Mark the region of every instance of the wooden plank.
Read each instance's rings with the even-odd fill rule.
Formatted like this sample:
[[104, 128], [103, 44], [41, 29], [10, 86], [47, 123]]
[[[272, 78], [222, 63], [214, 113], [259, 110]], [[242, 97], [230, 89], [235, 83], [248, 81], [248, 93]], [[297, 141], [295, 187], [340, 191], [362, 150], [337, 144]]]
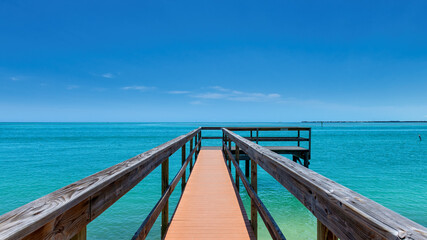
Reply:
[[218, 127], [212, 126], [214, 127], [203, 127], [200, 129], [205, 130], [220, 130], [224, 128], [229, 130], [232, 131], [254, 131], [258, 129], [261, 131], [299, 131], [297, 130], [307, 131], [311, 129], [312, 128], [306, 127], [293, 127], [295, 126], [288, 127], [284, 126], [280, 127]]
[[[193, 154], [195, 153], [196, 149], [193, 149], [176, 175], [165, 192], [157, 203], [145, 219], [133, 237], [132, 240], [141, 239], [145, 239], [156, 220], [157, 219], [173, 191], [185, 172], [185, 170], [187, 167]], [[197, 144], [200, 144], [200, 140], [199, 143]]]
[[257, 137], [259, 138], [253, 137], [244, 137], [247, 139], [251, 141], [270, 141], [268, 142], [277, 141], [295, 141], [293, 142], [300, 141], [309, 141], [309, 138], [299, 137]]
[[243, 184], [246, 189], [249, 196], [253, 202], [257, 210], [259, 211], [260, 215], [264, 222], [270, 234], [273, 239], [282, 239], [282, 240], [286, 239], [275, 221], [263, 203], [260, 199], [255, 191], [244, 176], [236, 160], [232, 155], [230, 150], [226, 148], [226, 153], [233, 163], [237, 171], [237, 175], [241, 178]]
[[[254, 232], [255, 237], [258, 238], [258, 232], [257, 213], [257, 209], [255, 201], [251, 198], [251, 225]], [[257, 194], [257, 165], [255, 161], [251, 160], [250, 159], [251, 165], [251, 186], [253, 189], [255, 194]]]
[[165, 239], [253, 239], [253, 234], [248, 219], [244, 216], [236, 194], [232, 179], [227, 169], [221, 150], [208, 150], [202, 149], [186, 187], [169, 227]]
[[[238, 167], [237, 165], [235, 172], [235, 184], [237, 191], [238, 193], [239, 191], [239, 180], [238, 171]], [[236, 153], [235, 157], [238, 164], [239, 162], [239, 149], [236, 145]]]
[[[193, 167], [193, 160], [191, 156], [190, 161], [190, 167], [189, 171], [190, 169], [190, 174], [191, 174]], [[191, 138], [190, 141], [190, 152], [192, 152], [193, 148], [193, 138]]]
[[80, 232], [70, 239], [73, 240], [86, 240], [87, 234], [87, 230], [86, 225]]
[[272, 176], [300, 201], [309, 210], [316, 216], [318, 220], [336, 235], [340, 239], [414, 239], [427, 239], [427, 229], [420, 225], [345, 187], [321, 175], [290, 160], [250, 141], [226, 129], [223, 129], [227, 137], [233, 141], [260, 166]]
[[317, 240], [338, 240], [338, 238], [325, 226], [318, 220], [317, 221]]
[[245, 175], [248, 179], [249, 178], [250, 172], [250, 159], [246, 160], [245, 161]]
[[[186, 145], [184, 144], [185, 145], [181, 148], [182, 158], [182, 166], [184, 165], [186, 158]], [[184, 171], [181, 182], [181, 191], [183, 192], [185, 188], [186, 182], [186, 177], [185, 168]]]
[[[95, 218], [131, 189], [153, 170], [191, 138], [200, 131], [200, 128], [194, 130], [187, 134], [178, 137], [151, 150], [76, 182], [58, 190], [25, 205], [1, 216], [0, 217], [0, 239], [20, 239], [25, 237], [32, 238], [32, 233], [39, 233], [45, 229], [50, 229], [51, 233], [60, 236], [67, 236], [71, 237], [78, 233], [79, 230]], [[76, 206], [82, 207], [81, 212], [89, 213], [88, 218], [86, 215], [76, 214]], [[73, 224], [57, 225], [56, 223], [65, 217], [67, 217], [66, 221]], [[37, 237], [36, 239], [45, 239]]]
[[[169, 186], [169, 159], [166, 159], [162, 164], [162, 173], [161, 190], [162, 196], [166, 191]], [[165, 236], [169, 221], [169, 207], [168, 200], [166, 200], [166, 202], [162, 210], [161, 230], [161, 239]]]

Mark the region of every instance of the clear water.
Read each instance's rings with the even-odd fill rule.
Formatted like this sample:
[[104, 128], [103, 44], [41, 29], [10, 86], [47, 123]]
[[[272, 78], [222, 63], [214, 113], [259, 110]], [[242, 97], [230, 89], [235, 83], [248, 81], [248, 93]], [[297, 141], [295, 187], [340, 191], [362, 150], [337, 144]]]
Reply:
[[[312, 158], [310, 168], [425, 226], [427, 225], [427, 123], [392, 123], [326, 124], [322, 127], [318, 124], [284, 123], [0, 123], [0, 215], [5, 213], [73, 182], [141, 153], [200, 126], [312, 126]], [[160, 197], [160, 173], [157, 169], [88, 226], [88, 239], [130, 239]], [[259, 170], [258, 187], [260, 197], [268, 208], [288, 239], [315, 239], [316, 219], [288, 192], [263, 170]], [[175, 174], [180, 166], [180, 150], [170, 160], [171, 179]], [[171, 215], [178, 200], [181, 190], [179, 184], [170, 200]], [[160, 239], [160, 226], [158, 221], [150, 231], [149, 239]], [[269, 235], [260, 218], [259, 221], [260, 239], [268, 239]], [[241, 195], [246, 206], [250, 203], [242, 186]], [[219, 145], [218, 140], [211, 140], [203, 145]], [[219, 131], [211, 131], [208, 135], [220, 135]], [[423, 141], [419, 141], [418, 134], [424, 137]], [[262, 143], [269, 145], [278, 143]]]

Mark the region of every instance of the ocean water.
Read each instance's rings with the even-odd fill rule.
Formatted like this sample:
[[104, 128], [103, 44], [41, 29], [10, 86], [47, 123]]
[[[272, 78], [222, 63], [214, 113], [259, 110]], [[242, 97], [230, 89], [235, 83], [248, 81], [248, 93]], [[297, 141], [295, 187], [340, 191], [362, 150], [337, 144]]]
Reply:
[[[0, 123], [0, 215], [67, 185], [150, 149], [200, 126], [312, 126], [312, 150], [311, 169], [427, 227], [427, 123], [346, 123], [326, 124], [322, 127], [318, 124], [286, 123]], [[130, 239], [160, 197], [160, 170], [158, 168], [100, 216], [88, 225], [88, 239]], [[277, 222], [287, 239], [316, 239], [316, 220], [309, 211], [269, 175], [259, 168], [258, 185], [259, 195]], [[171, 180], [180, 167], [180, 150], [170, 158]], [[181, 191], [179, 183], [170, 200], [170, 214], [172, 214], [180, 196]], [[160, 225], [158, 220], [150, 232], [148, 239], [160, 239]], [[260, 239], [269, 239], [269, 235], [260, 218], [258, 219]], [[240, 192], [244, 204], [248, 206], [249, 198], [241, 185]], [[204, 145], [220, 145], [219, 140], [203, 141]], [[221, 135], [220, 131], [203, 132], [204, 135]], [[262, 143], [262, 145], [270, 145], [279, 143]], [[423, 138], [423, 142], [418, 139], [419, 133]]]

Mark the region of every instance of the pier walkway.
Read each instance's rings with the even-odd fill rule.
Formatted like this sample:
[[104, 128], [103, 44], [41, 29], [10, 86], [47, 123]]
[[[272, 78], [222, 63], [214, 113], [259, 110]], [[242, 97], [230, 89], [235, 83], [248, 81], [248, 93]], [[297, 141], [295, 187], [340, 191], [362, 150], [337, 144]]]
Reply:
[[228, 170], [221, 150], [210, 150], [206, 148], [202, 148], [198, 156], [197, 160], [176, 211], [169, 226], [165, 239], [256, 239], [247, 218], [240, 200], [237, 196], [236, 188], [233, 184], [232, 179]]
[[[272, 239], [286, 240], [284, 234], [287, 230], [283, 224], [276, 222], [258, 195], [258, 191], [268, 191], [268, 189], [258, 189], [258, 169], [269, 175], [292, 194], [307, 209], [317, 218], [317, 240], [363, 240], [372, 239], [409, 240], [427, 240], [427, 228], [410, 220], [362, 195], [347, 188], [309, 169], [311, 154], [311, 128], [301, 127], [211, 127], [200, 127], [129, 159], [80, 180], [0, 216], [0, 239], [10, 240], [23, 239], [60, 239], [85, 240], [88, 225], [157, 168], [161, 168], [161, 196], [150, 212], [140, 216], [141, 223], [131, 240], [144, 240], [152, 228], [160, 228], [160, 239], [258, 239], [258, 219], [262, 220]], [[180, 182], [181, 196], [174, 215], [169, 214], [169, 199]], [[249, 195], [251, 205], [244, 208], [239, 194], [239, 187], [241, 193]], [[170, 162], [181, 167], [176, 173], [170, 171], [169, 166]], [[286, 154], [292, 156], [291, 160], [279, 154]], [[155, 224], [159, 216], [162, 224]], [[116, 218], [124, 217], [117, 214]], [[205, 147], [211, 145], [217, 147]]]

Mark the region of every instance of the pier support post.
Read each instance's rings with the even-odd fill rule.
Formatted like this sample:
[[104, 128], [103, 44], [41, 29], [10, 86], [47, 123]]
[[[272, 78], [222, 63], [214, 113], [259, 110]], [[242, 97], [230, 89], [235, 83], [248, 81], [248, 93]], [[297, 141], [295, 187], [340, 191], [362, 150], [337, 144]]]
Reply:
[[[231, 141], [232, 140], [228, 139], [228, 144], [230, 152], [231, 150]], [[229, 159], [228, 166], [230, 170], [231, 173], [231, 159]]]
[[[254, 201], [251, 198], [251, 225], [256, 239], [258, 238], [257, 231], [257, 209]], [[255, 192], [256, 194], [257, 192], [257, 164], [254, 160], [250, 160], [251, 162], [251, 185]]]
[[[193, 168], [193, 158], [191, 154], [190, 161], [190, 174]], [[190, 155], [193, 149], [193, 138], [191, 138], [190, 143]]]
[[238, 194], [239, 192], [239, 179], [238, 170], [237, 170], [239, 167], [239, 148], [236, 144], [236, 151], [235, 156], [237, 157], [235, 157], [237, 164], [238, 165], [234, 168], [236, 169], [235, 172], [235, 183]]
[[[162, 195], [164, 194], [167, 189], [169, 185], [169, 158], [167, 158], [162, 164], [162, 182], [161, 187]], [[167, 201], [162, 211], [161, 238], [163, 239], [166, 233], [168, 225], [169, 220], [169, 216], [168, 211], [169, 202]]]
[[[181, 182], [181, 186], [182, 194], [185, 188], [186, 182], [186, 172], [184, 168], [184, 171]], [[186, 144], [184, 144], [181, 150], [182, 154], [182, 165], [184, 165], [186, 158]]]
[[247, 179], [249, 179], [250, 171], [250, 160], [248, 159], [249, 160], [245, 160], [245, 175]]
[[86, 240], [87, 238], [87, 228], [86, 226], [82, 228], [81, 231], [72, 237], [71, 240]]
[[317, 221], [317, 240], [338, 240], [338, 238], [324, 225], [318, 220]]

